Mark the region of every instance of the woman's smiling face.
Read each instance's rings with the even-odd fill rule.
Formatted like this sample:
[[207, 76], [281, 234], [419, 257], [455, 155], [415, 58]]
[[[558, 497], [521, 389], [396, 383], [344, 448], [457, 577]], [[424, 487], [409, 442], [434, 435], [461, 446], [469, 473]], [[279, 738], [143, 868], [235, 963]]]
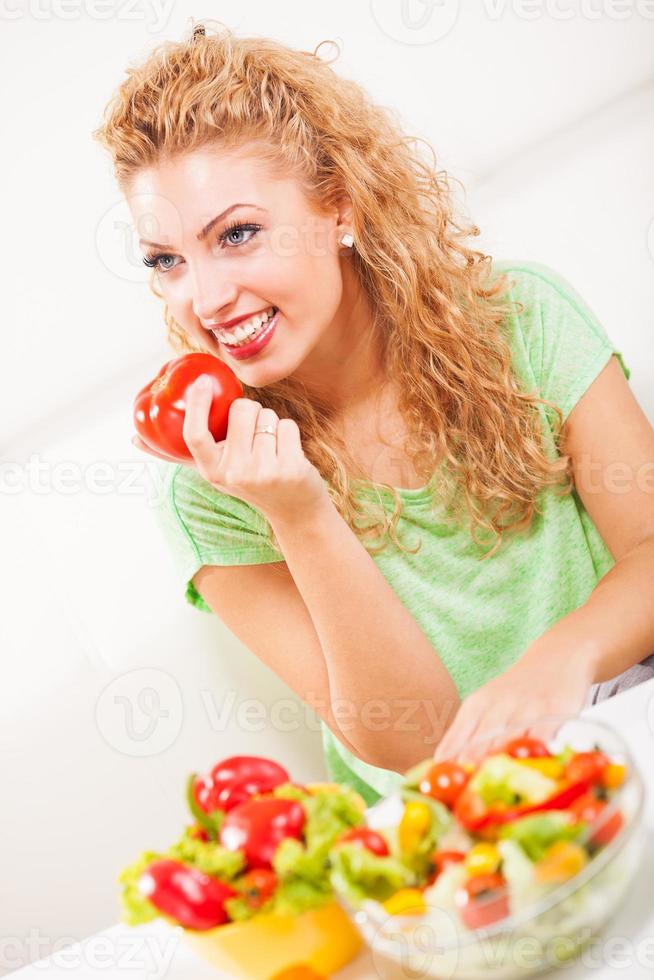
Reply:
[[[127, 198], [146, 259], [156, 262], [159, 287], [173, 317], [195, 344], [223, 359], [244, 383], [259, 388], [297, 373], [322, 390], [320, 377], [337, 369], [371, 320], [369, 310], [339, 238], [351, 229], [349, 201], [324, 215], [313, 210], [296, 180], [273, 177], [268, 166], [245, 148], [230, 153], [206, 147], [140, 172], [130, 181]], [[251, 357], [236, 358], [218, 338], [211, 327], [273, 307], [279, 310], [270, 341]]]

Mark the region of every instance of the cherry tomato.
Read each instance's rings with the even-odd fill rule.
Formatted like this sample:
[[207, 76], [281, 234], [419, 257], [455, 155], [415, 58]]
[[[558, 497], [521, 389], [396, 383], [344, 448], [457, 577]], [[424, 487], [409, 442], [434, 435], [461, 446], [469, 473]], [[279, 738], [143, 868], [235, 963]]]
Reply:
[[267, 792], [279, 785], [289, 781], [289, 774], [282, 766], [267, 758], [255, 756], [234, 756], [225, 759], [213, 766], [208, 775], [197, 778], [194, 788], [195, 797], [201, 809], [208, 813], [217, 810], [228, 811], [256, 794]]
[[436, 880], [445, 868], [452, 864], [459, 863], [465, 860], [466, 853], [458, 851], [438, 851], [430, 858], [433, 865], [433, 870], [429, 876], [427, 881], [427, 885], [432, 885]]
[[284, 838], [291, 837], [301, 840], [306, 817], [304, 809], [300, 803], [294, 800], [270, 797], [264, 797], [260, 799], [250, 799], [236, 806], [226, 814], [220, 832], [220, 843], [230, 851], [244, 850], [249, 868], [271, 868], [273, 856], [278, 845]]
[[443, 803], [452, 808], [468, 782], [470, 775], [461, 765], [448, 761], [443, 761], [435, 764], [429, 769], [421, 781], [419, 786], [420, 792]]
[[259, 868], [250, 871], [245, 874], [241, 880], [242, 894], [247, 904], [253, 908], [258, 908], [268, 900], [274, 893], [278, 884], [278, 880], [274, 871], [264, 868]]
[[566, 765], [564, 774], [566, 778], [572, 782], [586, 782], [590, 785], [601, 782], [603, 773], [609, 764], [609, 760], [606, 755], [598, 751], [590, 751], [573, 755]]
[[587, 823], [591, 826], [597, 822], [601, 823], [589, 839], [589, 843], [603, 846], [609, 843], [617, 834], [623, 826], [624, 821], [621, 813], [617, 810], [602, 822], [602, 814], [607, 805], [605, 801], [599, 799], [591, 793], [587, 793], [574, 801], [570, 808], [577, 821], [582, 821]]
[[522, 736], [509, 741], [505, 746], [503, 751], [507, 754], [517, 759], [534, 758], [543, 758], [550, 757], [551, 754], [544, 743], [540, 740], [526, 736]]
[[237, 894], [231, 886], [193, 867], [172, 859], [161, 859], [153, 862], [139, 878], [138, 886], [143, 895], [160, 911], [174, 919], [186, 929], [205, 930], [229, 921], [224, 905], [225, 900]]
[[156, 377], [141, 389], [135, 398], [133, 414], [135, 428], [143, 442], [151, 448], [183, 462], [194, 459], [183, 437], [183, 428], [186, 406], [186, 390], [202, 373], [211, 376], [213, 397], [208, 419], [208, 427], [217, 442], [224, 440], [227, 434], [229, 410], [232, 402], [244, 394], [241, 383], [230, 367], [214, 355], [207, 353], [194, 352], [169, 361], [160, 370]]
[[388, 856], [390, 852], [386, 840], [377, 832], [366, 827], [355, 827], [342, 832], [337, 839], [335, 844], [350, 843], [358, 843], [371, 852], [379, 856]]
[[461, 824], [468, 830], [474, 830], [483, 825], [488, 816], [489, 809], [481, 797], [467, 786], [458, 797], [454, 806], [454, 814]]
[[466, 881], [455, 893], [455, 901], [462, 921], [467, 928], [473, 930], [491, 925], [509, 916], [509, 903], [505, 879], [498, 873], [475, 876]]

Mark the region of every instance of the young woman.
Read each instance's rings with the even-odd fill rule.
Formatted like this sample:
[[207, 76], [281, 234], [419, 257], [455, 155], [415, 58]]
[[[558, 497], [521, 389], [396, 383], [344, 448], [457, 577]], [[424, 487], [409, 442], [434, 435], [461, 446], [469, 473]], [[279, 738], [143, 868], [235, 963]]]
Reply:
[[207, 350], [230, 365], [246, 393], [231, 406], [226, 441], [216, 444], [206, 427], [210, 396], [198, 383], [190, 394], [183, 431], [194, 463], [172, 465], [160, 516], [186, 583], [188, 601], [220, 619], [320, 715], [331, 778], [351, 782], [370, 802], [395, 786], [401, 771], [432, 754], [444, 756], [470, 739], [509, 725], [525, 729], [543, 714], [575, 713], [609, 681], [613, 690], [649, 674], [654, 637], [651, 597], [654, 584], [654, 432], [627, 385], [630, 372], [589, 306], [559, 274], [537, 263], [497, 261], [465, 244], [479, 230], [456, 219], [447, 174], [422, 160], [392, 116], [317, 56], [266, 39], [206, 34], [200, 25], [184, 43], [166, 42], [120, 84], [94, 136], [108, 149], [158, 286], [171, 345], [177, 353]]

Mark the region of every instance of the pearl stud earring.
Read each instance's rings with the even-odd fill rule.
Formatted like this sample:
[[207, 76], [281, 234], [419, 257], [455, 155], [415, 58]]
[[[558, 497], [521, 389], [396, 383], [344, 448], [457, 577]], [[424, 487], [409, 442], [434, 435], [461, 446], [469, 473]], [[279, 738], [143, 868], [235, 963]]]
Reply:
[[341, 244], [348, 248], [353, 246], [354, 240], [353, 236], [349, 233], [345, 233], [340, 240]]

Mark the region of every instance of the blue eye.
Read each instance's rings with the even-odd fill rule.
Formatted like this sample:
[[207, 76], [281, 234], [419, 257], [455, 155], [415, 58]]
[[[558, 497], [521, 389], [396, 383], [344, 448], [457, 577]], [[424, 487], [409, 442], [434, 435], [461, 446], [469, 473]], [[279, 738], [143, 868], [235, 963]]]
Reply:
[[150, 268], [155, 268], [160, 272], [166, 272], [170, 270], [166, 268], [162, 268], [160, 264], [162, 260], [174, 258], [172, 256], [164, 253], [143, 258], [143, 263]]
[[[229, 247], [234, 248], [251, 241], [254, 236], [260, 231], [262, 226], [257, 224], [233, 222], [231, 225], [224, 229], [218, 239], [220, 243], [227, 245], [228, 236], [238, 231], [248, 231], [252, 232], [252, 236], [244, 241], [232, 242]], [[166, 273], [176, 266], [172, 265], [165, 268], [161, 265], [163, 260], [176, 258], [174, 256], [164, 252], [158, 254], [150, 255], [143, 258], [143, 262], [147, 267], [156, 269], [161, 273]]]
[[[219, 237], [219, 241], [225, 242], [229, 235], [237, 231], [253, 231], [253, 235], [245, 241], [250, 241], [261, 228], [261, 225], [253, 224], [242, 224], [238, 222], [234, 222], [223, 231]], [[232, 242], [233, 245], [238, 245], [243, 244], [243, 242]]]

